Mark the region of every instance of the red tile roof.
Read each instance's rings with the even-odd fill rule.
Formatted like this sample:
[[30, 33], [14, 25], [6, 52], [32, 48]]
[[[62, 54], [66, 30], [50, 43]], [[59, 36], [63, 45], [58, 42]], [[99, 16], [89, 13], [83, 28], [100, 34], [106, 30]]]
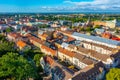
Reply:
[[44, 49], [49, 52], [54, 56], [56, 55], [56, 51], [44, 45], [43, 46], [42, 44], [41, 49]]
[[52, 65], [54, 62], [54, 61], [51, 57], [47, 56], [46, 55], [45, 59], [48, 64]]
[[49, 36], [45, 33], [41, 34], [43, 35], [37, 35], [41, 38], [47, 38]]
[[66, 34], [67, 34], [71, 35], [74, 31], [73, 30], [70, 30], [66, 31], [59, 31], [65, 35]]
[[102, 34], [102, 37], [109, 39], [112, 37], [112, 34], [106, 32]]
[[17, 44], [18, 47], [24, 48], [27, 44], [26, 43], [22, 41], [18, 41]]
[[13, 32], [11, 33], [10, 33], [7, 35], [14, 37], [14, 38], [23, 37], [19, 34], [21, 33], [17, 33]]
[[61, 48], [59, 48], [58, 51], [70, 57], [74, 57], [75, 55], [75, 53], [65, 49]]
[[37, 38], [33, 36], [28, 38], [30, 39], [29, 40], [35, 41], [36, 42], [40, 44], [42, 44], [44, 42], [40, 40], [42, 39]]

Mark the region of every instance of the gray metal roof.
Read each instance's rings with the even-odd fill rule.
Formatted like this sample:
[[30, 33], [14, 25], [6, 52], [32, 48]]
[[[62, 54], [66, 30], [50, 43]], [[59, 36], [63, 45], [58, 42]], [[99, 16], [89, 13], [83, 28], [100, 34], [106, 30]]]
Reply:
[[61, 47], [65, 48], [69, 46], [69, 44], [63, 42], [61, 45]]
[[75, 32], [71, 35], [76, 36], [88, 39], [95, 41], [96, 41], [108, 44], [113, 45], [120, 45], [120, 42], [118, 41], [113, 40], [100, 37], [93, 36], [79, 33]]
[[102, 34], [105, 30], [104, 29], [100, 29], [96, 28], [95, 31], [98, 32], [102, 32]]

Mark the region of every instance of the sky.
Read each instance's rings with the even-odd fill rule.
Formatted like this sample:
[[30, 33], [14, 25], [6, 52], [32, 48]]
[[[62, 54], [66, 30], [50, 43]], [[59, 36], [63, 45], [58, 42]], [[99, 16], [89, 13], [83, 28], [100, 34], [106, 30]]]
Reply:
[[0, 0], [0, 12], [85, 12], [94, 11], [92, 12], [97, 11], [103, 11], [120, 12], [120, 0]]

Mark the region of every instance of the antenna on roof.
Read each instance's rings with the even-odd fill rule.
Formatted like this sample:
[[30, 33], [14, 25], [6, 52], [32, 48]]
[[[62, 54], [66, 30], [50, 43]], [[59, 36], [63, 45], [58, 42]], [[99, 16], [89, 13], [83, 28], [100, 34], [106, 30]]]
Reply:
[[88, 25], [90, 23], [91, 19], [91, 17], [89, 16], [86, 24]]
[[20, 29], [20, 32], [22, 36], [22, 33], [23, 25]]
[[106, 15], [102, 15], [101, 20], [102, 22], [103, 20], [105, 16]]

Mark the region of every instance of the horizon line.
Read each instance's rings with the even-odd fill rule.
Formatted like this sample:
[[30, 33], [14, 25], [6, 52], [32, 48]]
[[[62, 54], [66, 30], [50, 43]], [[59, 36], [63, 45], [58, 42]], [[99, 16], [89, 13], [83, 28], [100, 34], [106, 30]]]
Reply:
[[115, 14], [120, 13], [120, 11], [50, 11], [46, 12], [48, 11], [38, 12], [26, 12], [23, 11], [19, 12], [0, 12], [0, 14], [3, 13], [1, 14], [6, 13], [117, 13]]

